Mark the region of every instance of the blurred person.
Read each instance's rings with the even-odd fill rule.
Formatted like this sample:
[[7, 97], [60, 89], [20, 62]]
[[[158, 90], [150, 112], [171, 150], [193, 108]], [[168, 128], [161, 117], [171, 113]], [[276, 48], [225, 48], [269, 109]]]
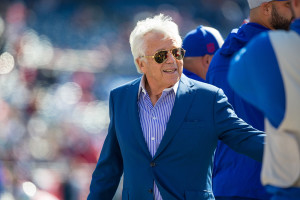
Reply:
[[[292, 18], [292, 14], [290, 10], [290, 3], [286, 0], [277, 1], [263, 0], [248, 0], [250, 9], [249, 22], [243, 25], [238, 29], [234, 29], [225, 40], [223, 46], [217, 51], [212, 60], [207, 73], [207, 83], [214, 85], [224, 90], [229, 102], [233, 107], [237, 115], [258, 130], [264, 130], [264, 121], [263, 114], [253, 106], [243, 100], [240, 96], [235, 93], [229, 85], [227, 78], [229, 68], [229, 64], [234, 54], [244, 46], [255, 36], [262, 32], [275, 29], [288, 29]], [[270, 195], [265, 190], [260, 181], [261, 163], [255, 161], [243, 155], [238, 154], [233, 151], [225, 144], [220, 141], [216, 150], [213, 177], [213, 188], [216, 199], [220, 200], [235, 199], [269, 199]], [[224, 182], [224, 180], [230, 180], [230, 182]]]
[[[63, 181], [62, 184], [62, 191], [63, 199], [66, 200], [79, 200], [80, 192], [80, 188], [78, 182], [79, 181], [75, 179], [71, 171]], [[71, 166], [72, 168], [72, 165]]]
[[207, 27], [201, 25], [196, 28], [188, 33], [184, 38], [182, 46], [186, 51], [184, 59], [184, 66], [183, 73], [188, 77], [198, 81], [205, 82], [206, 76], [207, 71], [212, 58], [214, 54], [222, 45], [224, 41], [219, 31], [211, 27]]
[[108, 131], [96, 168], [93, 173], [88, 200], [111, 200], [118, 186], [123, 172], [124, 176], [122, 199], [137, 199], [141, 200], [152, 199], [158, 200], [199, 199], [214, 199], [211, 186], [211, 180], [213, 157], [218, 139], [223, 141], [238, 152], [246, 154], [259, 162], [262, 158], [264, 133], [254, 129], [236, 116], [221, 89], [188, 78], [182, 74], [184, 51], [181, 47], [182, 43], [177, 26], [170, 17], [161, 14], [138, 22], [130, 36], [131, 49], [138, 72], [142, 73], [142, 77], [124, 85], [112, 90], [109, 101], [110, 123]]
[[238, 53], [232, 61], [228, 77], [230, 86], [242, 97], [263, 112], [266, 122], [266, 131], [268, 134], [266, 138], [266, 144], [264, 152], [263, 167], [261, 176], [263, 185], [265, 185], [268, 191], [273, 194], [272, 200], [283, 200], [287, 199], [292, 200], [300, 199], [300, 125], [299, 121], [300, 117], [300, 106], [299, 102], [300, 96], [300, 59], [299, 55], [300, 49], [300, 0], [291, 0], [291, 7], [296, 19], [291, 25], [291, 31], [272, 31], [261, 34], [253, 39], [250, 43]]

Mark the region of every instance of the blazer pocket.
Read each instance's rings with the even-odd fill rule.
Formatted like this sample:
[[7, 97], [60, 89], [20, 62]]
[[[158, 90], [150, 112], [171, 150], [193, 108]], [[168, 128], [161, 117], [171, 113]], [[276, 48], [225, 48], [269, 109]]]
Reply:
[[211, 191], [207, 191], [205, 190], [203, 191], [185, 191], [185, 200], [215, 200], [213, 193]]
[[181, 128], [184, 129], [195, 129], [203, 127], [207, 125], [207, 123], [203, 121], [184, 121], [182, 124]]
[[129, 200], [129, 193], [127, 189], [123, 189], [122, 194], [122, 200]]

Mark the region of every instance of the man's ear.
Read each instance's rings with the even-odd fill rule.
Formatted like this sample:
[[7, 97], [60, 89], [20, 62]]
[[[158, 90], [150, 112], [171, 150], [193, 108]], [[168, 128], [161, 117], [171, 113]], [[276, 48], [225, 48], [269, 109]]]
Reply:
[[265, 2], [261, 4], [261, 7], [263, 11], [263, 14], [267, 16], [271, 15], [272, 9], [272, 4], [269, 2]]
[[205, 69], [209, 69], [208, 68], [212, 59], [212, 55], [207, 54], [205, 55], [204, 55], [202, 60], [202, 64]]
[[137, 59], [135, 60], [138, 65], [139, 69], [140, 69], [140, 71], [144, 73], [143, 69], [144, 71], [144, 62], [141, 62], [143, 61], [139, 58], [135, 58]]

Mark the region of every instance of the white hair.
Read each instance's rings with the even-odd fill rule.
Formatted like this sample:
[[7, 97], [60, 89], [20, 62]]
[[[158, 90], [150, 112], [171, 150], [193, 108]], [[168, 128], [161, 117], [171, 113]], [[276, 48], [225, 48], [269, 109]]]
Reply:
[[137, 70], [140, 74], [141, 72], [138, 65], [136, 61], [137, 58], [145, 55], [146, 47], [144, 42], [144, 36], [148, 33], [152, 32], [157, 33], [162, 33], [165, 37], [163, 38], [171, 38], [175, 40], [176, 44], [180, 48], [182, 44], [182, 40], [179, 34], [179, 32], [177, 24], [173, 22], [171, 17], [170, 16], [166, 16], [162, 14], [158, 14], [160, 15], [157, 15], [152, 18], [147, 18], [144, 20], [138, 21], [137, 24], [132, 32], [131, 31], [129, 42], [130, 42], [131, 50]]

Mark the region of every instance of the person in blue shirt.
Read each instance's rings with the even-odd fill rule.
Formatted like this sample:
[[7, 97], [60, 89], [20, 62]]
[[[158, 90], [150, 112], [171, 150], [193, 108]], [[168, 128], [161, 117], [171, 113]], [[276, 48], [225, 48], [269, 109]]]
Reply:
[[[170, 17], [162, 14], [139, 21], [130, 35], [130, 44], [137, 71], [141, 73], [141, 77], [127, 83], [112, 90], [109, 99], [109, 108], [110, 122], [107, 135], [101, 151], [99, 159], [92, 176], [88, 200], [112, 200], [123, 174], [122, 195], [122, 200], [214, 200], [211, 177], [213, 164], [213, 158], [218, 140], [221, 140], [236, 151], [244, 154], [260, 162], [262, 161], [265, 134], [247, 124], [235, 114], [222, 90], [212, 85], [193, 80], [182, 74], [183, 62], [185, 51], [182, 47], [182, 42], [177, 26]], [[225, 183], [231, 180], [224, 180]]]
[[223, 45], [224, 41], [219, 31], [211, 27], [203, 26], [201, 25], [187, 33], [183, 41], [182, 47], [186, 50], [184, 61], [184, 66], [183, 73], [188, 77], [198, 81], [205, 82], [206, 76], [207, 71], [213, 56], [218, 49]]
[[[233, 30], [226, 39], [221, 49], [217, 51], [212, 60], [207, 73], [207, 82], [223, 89], [223, 90], [238, 116], [257, 129], [264, 130], [264, 120], [262, 112], [243, 100], [239, 95], [235, 93], [229, 85], [227, 79], [230, 61], [235, 53], [247, 44], [252, 38], [260, 33], [273, 29], [288, 29], [292, 19], [292, 15], [289, 1], [250, 0], [248, 0], [250, 10], [249, 23], [244, 24], [238, 29]], [[261, 164], [235, 152], [230, 149], [224, 143], [219, 142], [215, 155], [215, 162], [213, 174], [213, 190], [217, 200], [238, 199], [269, 199], [270, 195], [265, 190], [260, 181]], [[224, 180], [230, 180], [228, 183]]]
[[263, 167], [261, 176], [263, 185], [265, 185], [267, 190], [273, 195], [271, 200], [299, 200], [300, 198], [300, 109], [299, 98], [300, 100], [300, 59], [299, 55], [300, 49], [300, 0], [291, 0], [291, 6], [296, 19], [292, 24], [290, 32], [282, 31], [271, 31], [267, 33], [263, 33], [256, 37], [244, 48], [240, 50], [231, 62], [228, 79], [230, 85], [240, 96], [263, 112], [266, 122], [266, 131], [268, 135], [266, 138], [266, 145], [264, 151]]

